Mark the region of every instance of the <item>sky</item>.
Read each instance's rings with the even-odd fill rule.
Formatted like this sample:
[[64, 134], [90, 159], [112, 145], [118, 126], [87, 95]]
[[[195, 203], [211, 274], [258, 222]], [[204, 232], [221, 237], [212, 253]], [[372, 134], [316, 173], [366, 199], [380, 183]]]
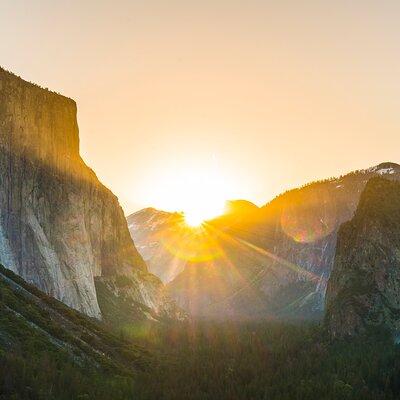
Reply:
[[171, 210], [181, 208], [180, 200], [185, 191], [195, 193], [194, 184], [202, 188], [205, 198], [215, 189], [228, 198], [245, 198], [261, 206], [282, 191], [314, 180], [333, 176], [386, 161], [400, 162], [400, 2], [385, 0], [321, 1], [295, 0], [258, 1], [212, 0], [192, 1], [164, 0], [128, 1], [0, 0], [0, 65], [29, 80], [73, 98], [77, 101], [82, 156], [102, 181], [117, 195], [126, 214], [143, 207], [152, 206]]

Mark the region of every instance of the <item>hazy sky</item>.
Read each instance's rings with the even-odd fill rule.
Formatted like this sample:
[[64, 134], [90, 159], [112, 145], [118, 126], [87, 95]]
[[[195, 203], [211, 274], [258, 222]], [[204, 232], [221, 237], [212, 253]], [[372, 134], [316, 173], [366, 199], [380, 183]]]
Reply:
[[0, 0], [0, 65], [29, 80], [67, 95], [77, 101], [82, 155], [104, 183], [114, 191], [127, 213], [145, 206], [172, 207], [163, 203], [163, 192], [176, 190], [168, 182], [174, 175], [218, 168], [218, 174], [228, 182], [228, 197], [245, 198], [262, 204], [281, 191], [306, 182], [387, 161], [400, 162], [400, 1], [300, 1], [233, 1], [184, 1], [164, 0], [122, 1]]

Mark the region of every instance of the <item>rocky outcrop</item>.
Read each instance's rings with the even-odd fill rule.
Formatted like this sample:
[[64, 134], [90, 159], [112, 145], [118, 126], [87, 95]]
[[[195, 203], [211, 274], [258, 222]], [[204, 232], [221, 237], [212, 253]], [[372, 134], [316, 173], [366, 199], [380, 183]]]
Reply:
[[363, 192], [356, 212], [353, 218], [341, 226], [339, 232], [334, 266], [327, 289], [325, 323], [332, 337], [341, 337], [350, 336], [364, 331], [371, 326], [385, 327], [393, 332], [398, 332], [400, 328], [400, 183], [386, 180], [381, 178], [373, 178], [368, 183]]
[[[112, 279], [119, 275], [136, 276], [140, 270], [141, 275], [147, 275], [146, 265], [136, 250], [130, 237], [124, 215], [116, 197], [100, 183], [93, 171], [85, 165], [79, 154], [79, 142], [76, 105], [73, 100], [31, 84], [0, 68], [0, 262], [35, 286], [66, 304], [91, 316], [100, 317], [101, 313], [96, 295], [95, 278]], [[147, 302], [146, 294], [142, 293], [142, 301], [150, 307], [154, 307], [154, 301]], [[153, 290], [163, 287], [157, 278], [153, 283]]]
[[177, 306], [167, 293], [164, 286], [160, 284], [159, 278], [154, 275], [141, 271], [136, 271], [129, 275], [116, 275], [112, 277], [96, 277], [95, 282], [98, 302], [103, 315], [105, 315], [108, 322], [115, 326], [122, 326], [144, 320], [165, 321], [172, 320], [179, 321], [183, 321], [187, 319], [187, 314]]

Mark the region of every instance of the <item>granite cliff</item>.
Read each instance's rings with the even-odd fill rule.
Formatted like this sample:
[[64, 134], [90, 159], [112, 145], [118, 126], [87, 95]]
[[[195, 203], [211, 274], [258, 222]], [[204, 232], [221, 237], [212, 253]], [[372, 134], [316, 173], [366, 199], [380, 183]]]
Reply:
[[142, 258], [138, 253], [130, 237], [125, 218], [116, 196], [99, 182], [94, 172], [86, 166], [79, 153], [79, 138], [77, 120], [77, 107], [73, 100], [31, 84], [0, 68], [0, 262], [30, 283], [69, 306], [94, 317], [101, 317], [102, 312], [96, 291], [95, 281], [112, 290], [116, 277], [126, 276], [135, 289], [125, 287], [117, 293], [131, 298], [131, 304], [141, 305], [158, 313], [163, 311], [164, 298], [161, 281], [149, 274]]
[[400, 327], [400, 183], [378, 178], [373, 178], [367, 184], [362, 194], [354, 217], [340, 227], [338, 238], [334, 265], [327, 289], [325, 323], [332, 337], [342, 337], [349, 336], [365, 331], [370, 327], [383, 327], [398, 334]]

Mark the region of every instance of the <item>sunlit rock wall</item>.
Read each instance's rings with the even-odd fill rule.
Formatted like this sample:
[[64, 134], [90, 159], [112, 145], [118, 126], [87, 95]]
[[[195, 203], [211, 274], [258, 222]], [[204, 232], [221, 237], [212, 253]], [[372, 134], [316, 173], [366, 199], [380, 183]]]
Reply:
[[96, 276], [109, 277], [122, 274], [128, 275], [138, 270], [146, 271], [146, 266], [132, 243], [123, 213], [116, 197], [98, 181], [97, 177], [84, 163], [79, 154], [79, 141], [75, 101], [26, 82], [0, 68], [0, 262], [17, 273], [29, 282], [72, 307], [92, 316], [99, 317], [100, 313], [94, 282]]

